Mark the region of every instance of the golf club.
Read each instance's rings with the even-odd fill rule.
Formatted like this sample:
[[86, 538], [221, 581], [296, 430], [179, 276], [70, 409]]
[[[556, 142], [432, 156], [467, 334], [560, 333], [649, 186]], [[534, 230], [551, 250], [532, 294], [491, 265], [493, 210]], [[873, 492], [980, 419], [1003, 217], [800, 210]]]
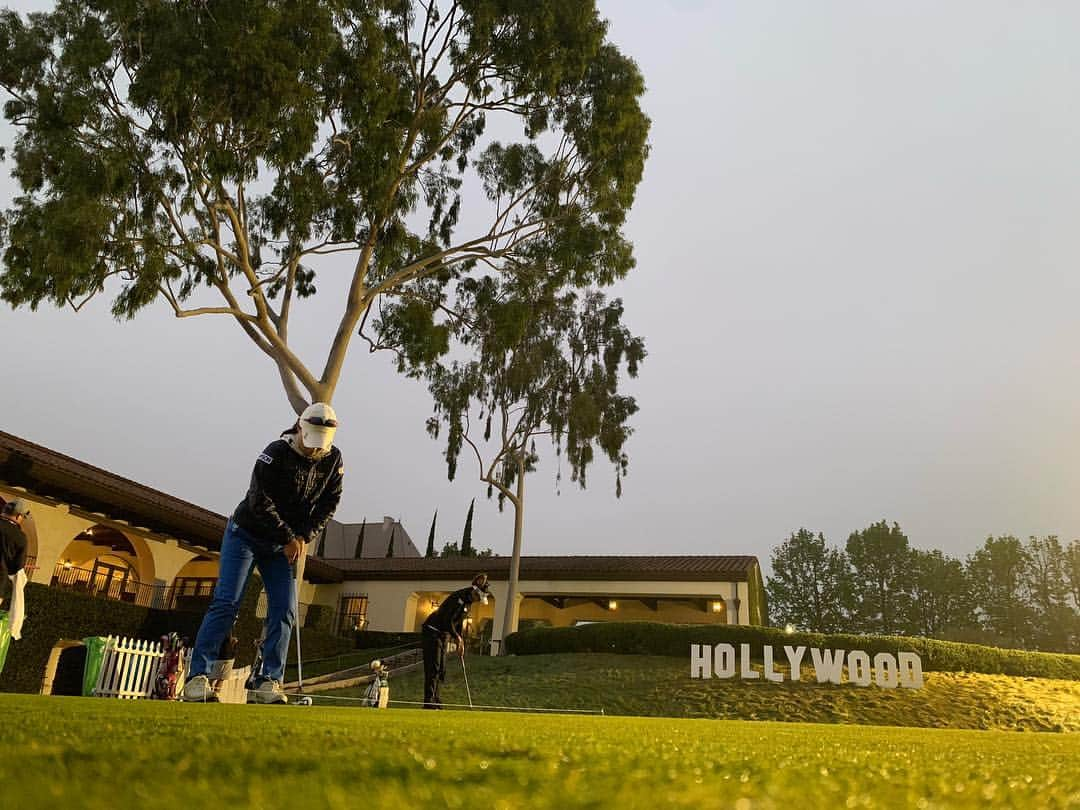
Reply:
[[464, 656], [462, 653], [459, 657], [462, 668], [464, 681], [467, 693], [470, 708], [473, 708], [473, 701], [471, 695], [471, 690], [469, 686], [466, 669], [464, 661]]
[[299, 565], [297, 562], [294, 566], [294, 614], [296, 618], [295, 626], [298, 679], [297, 678], [299, 697], [294, 701], [296, 705], [308, 706], [312, 705], [312, 697], [303, 695], [302, 658], [301, 650], [300, 627], [301, 623], [299, 613], [298, 595], [300, 583], [298, 578], [299, 574]]

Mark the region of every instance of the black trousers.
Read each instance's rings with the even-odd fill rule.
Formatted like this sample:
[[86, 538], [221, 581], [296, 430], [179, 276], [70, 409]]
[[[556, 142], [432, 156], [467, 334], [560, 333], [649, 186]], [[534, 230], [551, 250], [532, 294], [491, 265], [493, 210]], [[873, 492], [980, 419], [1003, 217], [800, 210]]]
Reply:
[[439, 695], [441, 682], [445, 679], [445, 660], [447, 644], [446, 636], [440, 631], [435, 630], [425, 625], [422, 629], [422, 646], [424, 670], [424, 709], [441, 709], [441, 701]]

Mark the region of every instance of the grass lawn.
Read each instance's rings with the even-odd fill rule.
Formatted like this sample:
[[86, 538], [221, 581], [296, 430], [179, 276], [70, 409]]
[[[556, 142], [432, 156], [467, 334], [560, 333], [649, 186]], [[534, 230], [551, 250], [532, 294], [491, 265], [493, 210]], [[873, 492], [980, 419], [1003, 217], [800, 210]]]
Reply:
[[[979, 729], [1080, 732], [1080, 682], [1074, 681], [960, 673], [927, 673], [925, 687], [918, 690], [816, 684], [811, 670], [805, 671], [802, 683], [729, 680], [689, 678], [689, 662], [668, 657], [597, 654], [560, 654], [501, 658], [469, 657], [467, 663], [473, 700], [478, 704], [605, 710], [606, 714], [684, 717], [701, 717]], [[391, 678], [391, 700], [422, 700], [422, 673], [416, 672]], [[445, 703], [467, 703], [459, 662], [448, 659], [443, 698]], [[357, 696], [364, 690], [354, 689], [332, 694]]]
[[687, 719], [597, 717], [342, 708], [199, 705], [0, 694], [0, 713], [7, 721], [0, 739], [0, 777], [4, 808], [248, 807], [287, 810], [310, 808], [610, 808], [800, 808], [973, 807], [1060, 808], [1080, 806], [1080, 735]]

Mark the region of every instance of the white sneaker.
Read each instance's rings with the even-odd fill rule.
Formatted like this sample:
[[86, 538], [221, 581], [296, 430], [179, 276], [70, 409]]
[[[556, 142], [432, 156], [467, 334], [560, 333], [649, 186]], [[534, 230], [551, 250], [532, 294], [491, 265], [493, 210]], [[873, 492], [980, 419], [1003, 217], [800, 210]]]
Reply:
[[198, 675], [189, 679], [186, 683], [180, 695], [180, 700], [186, 702], [219, 702], [219, 698], [211, 686], [206, 675]]
[[248, 690], [248, 702], [262, 704], [284, 704], [288, 702], [287, 696], [283, 693], [281, 683], [278, 681], [268, 680], [263, 682], [255, 688]]

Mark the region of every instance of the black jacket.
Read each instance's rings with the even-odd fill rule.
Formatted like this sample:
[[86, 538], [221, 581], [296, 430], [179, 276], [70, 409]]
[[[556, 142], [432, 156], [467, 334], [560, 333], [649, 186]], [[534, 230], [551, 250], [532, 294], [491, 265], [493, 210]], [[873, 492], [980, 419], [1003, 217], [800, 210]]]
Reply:
[[450, 594], [426, 620], [424, 625], [442, 633], [453, 633], [460, 636], [463, 630], [464, 621], [468, 614], [471, 603], [476, 600], [474, 588], [470, 586]]
[[0, 564], [3, 568], [2, 574], [14, 575], [25, 566], [28, 541], [22, 529], [15, 523], [0, 516]]
[[256, 541], [266, 545], [285, 545], [296, 536], [313, 542], [335, 512], [341, 497], [344, 468], [340, 451], [334, 446], [324, 457], [313, 459], [305, 458], [291, 448], [287, 440], [279, 439], [271, 444], [259, 455], [254, 467], [248, 492], [233, 514], [233, 521], [251, 535]]

